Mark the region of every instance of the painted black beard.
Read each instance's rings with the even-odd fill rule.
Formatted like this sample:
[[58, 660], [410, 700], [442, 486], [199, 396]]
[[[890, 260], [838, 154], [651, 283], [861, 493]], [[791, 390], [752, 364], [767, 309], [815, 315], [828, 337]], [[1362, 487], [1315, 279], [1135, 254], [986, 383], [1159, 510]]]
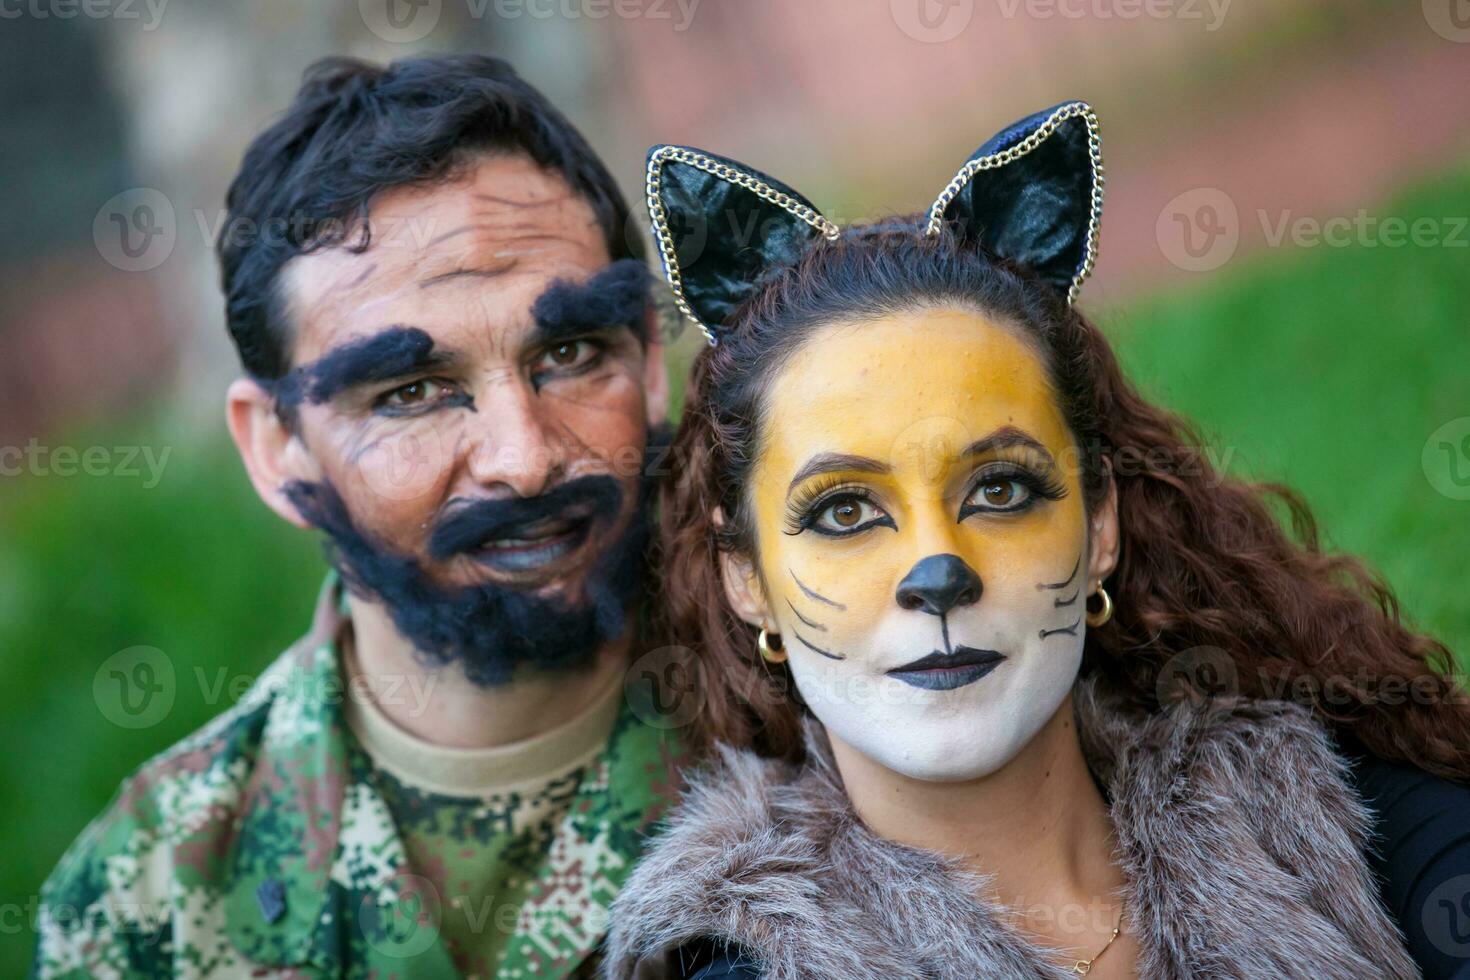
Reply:
[[[523, 664], [546, 671], [575, 670], [589, 665], [600, 648], [625, 632], [628, 611], [642, 594], [647, 568], [649, 479], [640, 479], [640, 495], [626, 530], [607, 547], [587, 576], [582, 601], [539, 597], [517, 589], [492, 583], [447, 589], [435, 583], [417, 559], [394, 551], [356, 527], [341, 497], [328, 482], [289, 481], [284, 490], [305, 519], [326, 533], [325, 553], [352, 591], [379, 599], [386, 607], [397, 628], [433, 667], [459, 662], [471, 682], [485, 687], [505, 684]], [[580, 515], [592, 512], [596, 521], [614, 522], [620, 513], [624, 490], [611, 476], [589, 476], [568, 482], [536, 498], [474, 503], [439, 521], [430, 536], [430, 552], [439, 560], [470, 550], [495, 535], [495, 529], [576, 511]]]

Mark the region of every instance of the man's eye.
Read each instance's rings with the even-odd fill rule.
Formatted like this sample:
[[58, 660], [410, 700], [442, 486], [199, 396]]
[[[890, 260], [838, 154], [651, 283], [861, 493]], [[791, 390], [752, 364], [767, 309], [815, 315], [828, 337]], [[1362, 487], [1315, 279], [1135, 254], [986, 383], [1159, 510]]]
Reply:
[[815, 529], [828, 534], [843, 534], [854, 533], [886, 518], [886, 513], [869, 499], [856, 496], [843, 496], [833, 500], [818, 513], [810, 525]]
[[395, 408], [410, 408], [434, 403], [443, 399], [452, 393], [452, 389], [444, 383], [430, 379], [424, 379], [407, 384], [386, 393], [379, 402], [383, 405]]
[[976, 510], [1005, 511], [1020, 509], [1030, 501], [1032, 490], [1019, 480], [1008, 478], [993, 478], [980, 482], [965, 503], [966, 507]]
[[587, 365], [600, 353], [600, 347], [590, 340], [572, 340], [549, 347], [534, 367], [536, 371], [573, 369]]

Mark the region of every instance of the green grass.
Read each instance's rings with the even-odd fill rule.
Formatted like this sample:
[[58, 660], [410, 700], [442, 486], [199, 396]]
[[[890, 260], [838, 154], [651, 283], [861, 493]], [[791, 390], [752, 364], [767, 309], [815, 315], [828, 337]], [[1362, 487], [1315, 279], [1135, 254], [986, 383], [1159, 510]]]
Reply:
[[[228, 705], [208, 696], [218, 682], [253, 675], [304, 630], [324, 567], [312, 539], [289, 528], [255, 499], [231, 447], [222, 439], [208, 446], [175, 445], [159, 486], [146, 490], [143, 478], [49, 476], [0, 482], [0, 644], [6, 668], [0, 695], [0, 836], [7, 859], [0, 863], [0, 900], [25, 905], [57, 858], [130, 770]], [[1284, 479], [1310, 500], [1332, 545], [1364, 556], [1387, 576], [1416, 624], [1441, 636], [1463, 659], [1470, 650], [1470, 504], [1436, 493], [1420, 465], [1428, 434], [1449, 419], [1470, 415], [1470, 249], [1357, 248], [1275, 251], [1235, 261], [1189, 290], [1151, 298], [1106, 323], [1130, 372], [1152, 396], [1200, 421], [1233, 474]], [[136, 644], [160, 648], [174, 664], [178, 694], [170, 714], [153, 727], [131, 731], [108, 722], [93, 697], [93, 678], [108, 655]], [[1470, 173], [1458, 173], [1384, 207], [1379, 215], [1443, 217], [1470, 214]], [[78, 447], [168, 443], [158, 419], [49, 441]], [[10, 916], [0, 931], [0, 976], [20, 976], [30, 955], [31, 934]]]
[[[1421, 460], [1426, 442], [1439, 426], [1470, 413], [1470, 247], [1393, 248], [1377, 247], [1273, 249], [1228, 264], [1197, 288], [1152, 298], [1108, 324], [1126, 369], [1150, 396], [1203, 424], [1207, 441], [1238, 475], [1282, 480], [1301, 491], [1312, 506], [1328, 546], [1364, 556], [1394, 587], [1411, 622], [1441, 637], [1470, 668], [1470, 501], [1453, 499], [1434, 489]], [[1461, 171], [1369, 212], [1380, 216], [1444, 218], [1470, 215], [1470, 172]]]
[[[235, 678], [255, 675], [304, 630], [325, 568], [318, 547], [305, 535], [292, 531], [256, 499], [231, 445], [204, 446], [173, 445], [158, 485], [146, 490], [147, 476], [51, 476], [0, 482], [0, 636], [5, 682], [0, 689], [0, 834], [6, 859], [0, 863], [0, 901], [25, 906], [26, 928], [17, 934], [13, 912], [0, 929], [0, 976], [23, 976], [33, 942], [28, 903], [66, 846], [104, 805], [126, 773], [228, 706]], [[174, 666], [177, 695], [169, 714], [152, 727], [131, 730], [109, 723], [93, 696], [93, 679], [104, 659], [137, 644], [161, 649]], [[45, 442], [76, 447], [151, 444], [156, 456], [169, 441], [147, 424], [122, 431], [77, 433]]]

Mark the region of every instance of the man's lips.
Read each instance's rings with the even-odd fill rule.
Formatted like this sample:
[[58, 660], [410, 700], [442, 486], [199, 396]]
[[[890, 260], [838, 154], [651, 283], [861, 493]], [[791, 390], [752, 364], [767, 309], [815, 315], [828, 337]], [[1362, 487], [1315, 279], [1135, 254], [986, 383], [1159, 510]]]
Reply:
[[950, 653], [936, 651], [909, 663], [889, 670], [888, 675], [912, 686], [929, 690], [951, 690], [976, 682], [991, 672], [1008, 658], [996, 651], [959, 646]]
[[516, 574], [534, 573], [553, 565], [579, 548], [587, 539], [592, 523], [590, 518], [560, 518], [540, 521], [513, 531], [501, 532], [502, 536], [486, 540], [477, 548], [465, 554], [473, 560], [498, 571]]

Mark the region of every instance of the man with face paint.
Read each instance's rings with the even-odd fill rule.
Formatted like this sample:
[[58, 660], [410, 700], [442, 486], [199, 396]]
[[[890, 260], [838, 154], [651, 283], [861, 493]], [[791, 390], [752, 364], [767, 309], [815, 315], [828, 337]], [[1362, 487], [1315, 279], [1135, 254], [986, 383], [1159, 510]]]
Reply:
[[648, 534], [645, 456], [665, 423], [667, 389], [641, 248], [626, 237], [627, 209], [608, 173], [571, 124], [501, 61], [463, 57], [401, 61], [385, 69], [337, 59], [312, 67], [289, 112], [254, 141], [230, 190], [220, 249], [228, 322], [247, 374], [228, 389], [227, 424], [262, 500], [294, 526], [322, 531], [333, 567], [308, 636], [281, 657], [233, 709], [144, 768], [70, 851], [47, 885], [37, 975], [585, 976], [593, 972], [610, 905], [674, 784], [680, 749], [670, 734], [641, 723], [624, 704], [622, 678], [638, 637]]

